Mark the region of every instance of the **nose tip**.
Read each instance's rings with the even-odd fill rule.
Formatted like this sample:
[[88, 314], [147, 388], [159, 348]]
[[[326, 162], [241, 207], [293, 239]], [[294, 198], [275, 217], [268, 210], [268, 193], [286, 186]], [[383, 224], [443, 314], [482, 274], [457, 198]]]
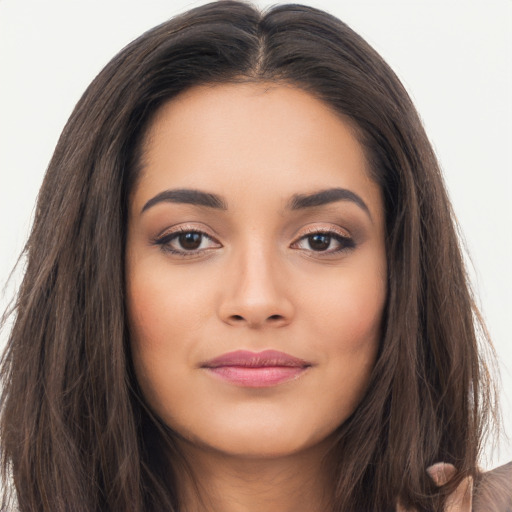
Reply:
[[221, 298], [218, 313], [222, 321], [232, 326], [243, 326], [251, 328], [274, 327], [281, 327], [286, 325], [292, 320], [294, 313], [294, 308], [289, 287], [281, 269], [276, 268], [276, 263], [269, 258], [257, 257], [252, 253], [251, 257], [245, 257], [230, 266], [231, 272], [227, 272], [224, 276], [220, 293]]

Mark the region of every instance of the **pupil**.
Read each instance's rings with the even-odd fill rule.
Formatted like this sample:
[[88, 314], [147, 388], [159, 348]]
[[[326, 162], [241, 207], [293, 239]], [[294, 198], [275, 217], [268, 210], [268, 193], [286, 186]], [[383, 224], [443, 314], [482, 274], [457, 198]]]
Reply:
[[323, 234], [316, 234], [309, 237], [309, 244], [312, 249], [318, 251], [326, 250], [329, 247], [331, 238], [329, 235]]
[[179, 242], [182, 248], [192, 250], [196, 249], [200, 246], [202, 237], [200, 233], [189, 232], [185, 233], [179, 235]]

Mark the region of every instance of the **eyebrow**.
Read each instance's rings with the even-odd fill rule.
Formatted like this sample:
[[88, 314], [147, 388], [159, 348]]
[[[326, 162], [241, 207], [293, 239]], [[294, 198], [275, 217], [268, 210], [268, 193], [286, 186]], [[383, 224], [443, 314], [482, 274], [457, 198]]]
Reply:
[[[371, 214], [368, 207], [361, 197], [355, 193], [347, 189], [341, 188], [331, 188], [308, 194], [295, 194], [290, 200], [287, 205], [287, 209], [294, 211], [321, 206], [335, 202], [342, 201], [348, 201], [352, 202], [358, 206], [372, 219]], [[222, 210], [227, 210], [227, 205], [225, 200], [219, 195], [194, 189], [170, 189], [161, 192], [146, 202], [141, 211], [141, 214], [150, 208], [160, 203], [165, 202], [189, 204]]]
[[358, 206], [373, 220], [369, 209], [367, 205], [361, 197], [355, 193], [347, 189], [341, 188], [331, 188], [308, 194], [297, 194], [292, 197], [288, 204], [288, 208], [292, 210], [298, 210], [326, 205], [327, 204], [339, 201], [349, 201], [354, 203]]
[[218, 195], [193, 189], [172, 189], [170, 190], [166, 190], [158, 194], [146, 202], [141, 211], [141, 214], [157, 204], [164, 202], [189, 204], [223, 210], [227, 210], [227, 206], [224, 200]]

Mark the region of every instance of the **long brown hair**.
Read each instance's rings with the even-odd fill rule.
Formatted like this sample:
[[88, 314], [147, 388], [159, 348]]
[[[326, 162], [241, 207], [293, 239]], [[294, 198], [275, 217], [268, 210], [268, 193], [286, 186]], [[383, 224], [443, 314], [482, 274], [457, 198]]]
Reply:
[[459, 469], [458, 478], [474, 474], [482, 437], [493, 411], [490, 379], [478, 348], [477, 335], [487, 344], [485, 332], [470, 292], [451, 208], [436, 159], [410, 98], [393, 72], [370, 46], [341, 21], [317, 9], [299, 5], [279, 5], [263, 13], [240, 1], [221, 1], [196, 8], [149, 31], [121, 51], [94, 80], [77, 105], [60, 138], [40, 192], [32, 231], [25, 249], [28, 266], [12, 312], [14, 323], [2, 361], [1, 444], [4, 482], [12, 480], [20, 511], [178, 511], [180, 506], [172, 472], [179, 454], [173, 448], [173, 433], [149, 412], [138, 390], [131, 365], [124, 299], [124, 254], [127, 202], [138, 176], [141, 140], [156, 111], [162, 104], [193, 85], [239, 81], [277, 81], [292, 84], [311, 93], [354, 124], [371, 166], [372, 178], [381, 186], [385, 200], [388, 273], [388, 294], [381, 345], [367, 393], [351, 417], [339, 427], [332, 457], [336, 469], [333, 511], [393, 511], [397, 501], [421, 511], [440, 509], [447, 489], [435, 489], [424, 469], [436, 461], [450, 462]]

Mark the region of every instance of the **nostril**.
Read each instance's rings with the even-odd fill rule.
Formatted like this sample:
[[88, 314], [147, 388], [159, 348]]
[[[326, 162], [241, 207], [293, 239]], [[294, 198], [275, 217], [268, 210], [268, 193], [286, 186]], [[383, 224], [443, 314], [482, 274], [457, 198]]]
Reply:
[[[270, 316], [267, 319], [267, 321], [274, 322], [280, 321], [284, 319], [283, 315], [275, 314]], [[243, 322], [246, 320], [244, 316], [240, 315], [233, 315], [230, 317], [232, 321], [237, 322], [235, 323]]]

